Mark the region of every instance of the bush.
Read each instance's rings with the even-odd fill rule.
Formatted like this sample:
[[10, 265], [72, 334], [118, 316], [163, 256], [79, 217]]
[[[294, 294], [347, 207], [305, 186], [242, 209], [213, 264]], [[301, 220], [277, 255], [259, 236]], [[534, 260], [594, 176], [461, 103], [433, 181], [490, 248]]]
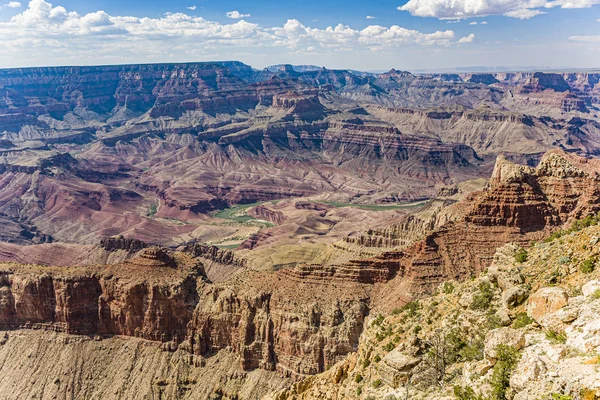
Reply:
[[528, 255], [528, 253], [526, 249], [522, 248], [515, 254], [515, 260], [520, 263], [527, 261]]
[[408, 317], [414, 317], [418, 315], [419, 306], [419, 302], [417, 301], [413, 301], [406, 304], [402, 307], [402, 311], [406, 311]]
[[597, 289], [597, 291], [596, 289], [592, 295], [592, 298], [595, 299], [600, 299], [600, 289]]
[[381, 357], [377, 354], [376, 356], [375, 354], [374, 361], [375, 363], [379, 363], [377, 362], [381, 361]]
[[362, 394], [362, 387], [358, 387], [356, 390], [356, 395], [359, 396]]
[[358, 383], [359, 383], [364, 379], [362, 375], [361, 374], [357, 374], [355, 378], [355, 382]]
[[503, 345], [499, 345], [496, 347], [497, 357], [497, 361], [493, 368], [492, 376], [490, 382], [492, 389], [490, 397], [490, 400], [508, 400], [506, 395], [511, 375], [518, 362], [520, 355], [514, 347]]
[[372, 325], [381, 325], [381, 324], [384, 320], [385, 319], [383, 315], [379, 314], [373, 322]]
[[489, 308], [494, 295], [492, 285], [488, 282], [481, 282], [479, 285], [479, 292], [473, 296], [473, 300], [470, 307], [474, 310], [485, 310]]
[[594, 271], [595, 269], [596, 263], [596, 259], [592, 257], [590, 257], [582, 262], [580, 266], [580, 271], [583, 273], [590, 273]]
[[558, 263], [561, 265], [565, 265], [571, 262], [571, 258], [568, 256], [562, 256], [558, 259]]
[[382, 382], [381, 379], [379, 379], [375, 380], [372, 384], [373, 388], [377, 388], [376, 389], [382, 386]]
[[551, 399], [554, 400], [573, 400], [572, 396], [556, 393], [552, 393], [551, 395]]
[[447, 294], [451, 294], [454, 292], [455, 288], [453, 283], [451, 282], [445, 282], [442, 289], [443, 293]]
[[368, 358], [364, 360], [363, 361], [362, 365], [363, 369], [368, 367], [370, 364], [371, 363], [369, 359]]
[[562, 332], [558, 332], [551, 330], [545, 333], [547, 339], [556, 344], [562, 344], [566, 343], [567, 338], [566, 333]]
[[395, 348], [395, 344], [392, 342], [387, 343], [384, 347], [383, 345], [383, 349], [389, 352], [393, 350]]
[[534, 322], [534, 320], [529, 317], [526, 312], [518, 312], [520, 313], [516, 314], [515, 319], [513, 322], [512, 326], [515, 330], [516, 329], [522, 328]]
[[484, 400], [483, 396], [477, 395], [476, 395], [474, 391], [471, 387], [467, 386], [463, 388], [463, 387], [459, 386], [455, 386], [453, 391], [454, 395], [457, 400]]

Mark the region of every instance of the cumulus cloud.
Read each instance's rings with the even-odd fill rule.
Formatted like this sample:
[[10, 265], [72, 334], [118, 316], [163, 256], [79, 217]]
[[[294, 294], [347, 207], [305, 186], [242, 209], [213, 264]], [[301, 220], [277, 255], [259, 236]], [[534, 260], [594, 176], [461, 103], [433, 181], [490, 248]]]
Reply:
[[373, 16], [368, 15], [367, 17], [366, 15], [366, 19], [371, 20], [376, 18]]
[[467, 43], [471, 43], [474, 41], [475, 37], [476, 36], [472, 33], [468, 35], [468, 36], [460, 38], [458, 41], [459, 44]]
[[243, 14], [236, 10], [228, 12], [227, 11], [226, 16], [229, 18], [234, 19], [238, 19], [250, 17], [250, 14]]
[[477, 25], [478, 23], [474, 21], [472, 22], [470, 22], [469, 25]]
[[8, 3], [3, 5], [3, 7], [12, 8], [19, 8], [23, 5], [20, 2], [16, 1], [11, 1]]
[[586, 8], [600, 4], [600, 0], [489, 0], [409, 0], [405, 5], [397, 7], [399, 10], [409, 12], [412, 16], [427, 17], [432, 17], [440, 19], [462, 19], [492, 15], [503, 15], [509, 17], [523, 19], [527, 19], [546, 13], [538, 9], [558, 7], [565, 8]]
[[539, 10], [532, 9], [528, 9], [524, 8], [525, 9], [519, 9], [510, 11], [504, 14], [506, 16], [519, 19], [529, 19], [541, 14], [545, 14], [547, 13]]
[[193, 11], [196, 10], [197, 6], [196, 5], [193, 5], [188, 7], [186, 8]]
[[479, 24], [484, 25], [488, 24], [488, 22], [487, 21], [483, 21]]
[[265, 27], [242, 20], [229, 23], [222, 23], [182, 13], [171, 13], [158, 18], [111, 15], [101, 10], [85, 14], [81, 14], [43, 0], [31, 0], [27, 8], [7, 21], [0, 23], [0, 39], [4, 45], [0, 49], [0, 64], [7, 66], [20, 62], [30, 65], [35, 59], [38, 64], [59, 63], [75, 63], [80, 64], [121, 62], [128, 60], [135, 62], [225, 58], [250, 51], [254, 54], [265, 51], [280, 54], [285, 51], [292, 55], [301, 52], [328, 54], [332, 51], [370, 52], [409, 46], [448, 46], [468, 42], [469, 37], [457, 40], [453, 30], [425, 32], [405, 28], [395, 25], [388, 27], [377, 25], [371, 25], [363, 29], [357, 29], [341, 24], [321, 29], [308, 26], [295, 19], [289, 20], [282, 26]]

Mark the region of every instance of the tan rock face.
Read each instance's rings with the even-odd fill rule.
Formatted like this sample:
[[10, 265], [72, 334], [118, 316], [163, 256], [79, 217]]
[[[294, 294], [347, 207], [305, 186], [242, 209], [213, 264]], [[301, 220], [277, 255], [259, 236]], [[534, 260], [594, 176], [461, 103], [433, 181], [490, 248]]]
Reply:
[[421, 363], [421, 358], [405, 354], [397, 348], [386, 355], [378, 366], [378, 370], [380, 375], [386, 384], [387, 384], [391, 387], [397, 387], [400, 385], [405, 384], [410, 377], [414, 368]]
[[528, 301], [527, 312], [529, 317], [534, 319], [536, 322], [540, 323], [543, 317], [562, 308], [567, 305], [569, 297], [567, 292], [565, 289], [558, 287], [547, 287], [539, 290], [530, 296]]
[[524, 332], [510, 328], [504, 328], [500, 328], [490, 331], [485, 338], [485, 357], [489, 360], [495, 360], [497, 356], [497, 347], [500, 345], [512, 346], [518, 350], [525, 346], [525, 336]]

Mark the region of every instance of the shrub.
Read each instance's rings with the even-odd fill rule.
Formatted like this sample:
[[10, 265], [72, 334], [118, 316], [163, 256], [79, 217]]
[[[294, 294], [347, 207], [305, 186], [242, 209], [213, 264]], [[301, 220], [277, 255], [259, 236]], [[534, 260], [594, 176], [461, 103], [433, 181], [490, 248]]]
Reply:
[[355, 378], [355, 382], [358, 383], [359, 383], [363, 380], [363, 376], [361, 374], [357, 374]]
[[364, 360], [363, 361], [362, 365], [363, 369], [368, 367], [370, 364], [371, 363], [369, 359], [368, 358]]
[[417, 301], [413, 301], [406, 304], [402, 307], [402, 311], [406, 311], [408, 317], [414, 317], [418, 315], [419, 306], [419, 302]]
[[379, 314], [373, 322], [372, 325], [381, 325], [381, 324], [384, 320], [385, 319], [383, 315]]
[[513, 322], [512, 326], [515, 330], [516, 329], [522, 328], [534, 322], [534, 320], [529, 317], [526, 312], [518, 312], [520, 313], [516, 314], [515, 319]]
[[571, 262], [571, 258], [568, 256], [562, 256], [558, 259], [558, 263], [561, 265], [565, 265]]
[[489, 282], [481, 282], [479, 285], [479, 292], [473, 296], [473, 300], [470, 307], [474, 310], [485, 310], [489, 308], [494, 295], [492, 287]]
[[362, 394], [362, 387], [358, 387], [356, 390], [356, 395], [359, 396]]
[[497, 357], [497, 361], [494, 366], [490, 382], [492, 389], [490, 397], [490, 400], [506, 400], [507, 396], [506, 395], [511, 375], [518, 362], [520, 355], [514, 347], [503, 345], [499, 345], [496, 347]]
[[594, 271], [596, 264], [596, 259], [592, 257], [590, 257], [582, 262], [580, 266], [580, 271], [583, 273], [590, 273]]
[[558, 344], [562, 344], [566, 343], [567, 338], [566, 333], [562, 332], [558, 332], [551, 330], [545, 333], [547, 339], [554, 343]]
[[551, 399], [554, 400], [573, 400], [572, 396], [568, 395], [561, 394], [557, 393], [552, 393], [551, 395]]
[[483, 396], [477, 395], [476, 395], [474, 391], [471, 387], [467, 386], [463, 388], [463, 387], [459, 386], [455, 386], [453, 391], [454, 395], [457, 400], [484, 400]]
[[372, 384], [373, 388], [377, 388], [376, 389], [382, 386], [382, 382], [381, 379], [379, 379], [375, 380]]
[[383, 348], [385, 350], [389, 352], [393, 350], [395, 348], [395, 344], [392, 342], [390, 342], [386, 344]]
[[455, 288], [453, 283], [451, 282], [445, 282], [442, 289], [445, 294], [451, 294], [454, 292]]
[[375, 355], [374, 360], [375, 363], [379, 363], [377, 362], [381, 361], [381, 357], [379, 355]]
[[516, 261], [520, 263], [527, 261], [528, 255], [528, 253], [526, 249], [522, 248], [514, 255]]
[[592, 298], [595, 299], [600, 299], [600, 289], [596, 289], [592, 295]]

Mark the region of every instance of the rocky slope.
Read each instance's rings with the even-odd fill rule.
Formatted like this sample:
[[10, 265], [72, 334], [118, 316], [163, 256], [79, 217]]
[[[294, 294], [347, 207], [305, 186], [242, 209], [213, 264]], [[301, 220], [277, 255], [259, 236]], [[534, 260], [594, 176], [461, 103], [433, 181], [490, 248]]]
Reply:
[[597, 263], [600, 252], [598, 217], [577, 221], [571, 229], [558, 233], [526, 250], [515, 244], [508, 244], [498, 249], [490, 266], [479, 278], [464, 282], [448, 281], [440, 285], [434, 295], [408, 304], [387, 315], [373, 315], [369, 319], [358, 350], [323, 374], [308, 378], [280, 392], [270, 394], [264, 399], [365, 399], [378, 398], [393, 399], [410, 398], [433, 399], [497, 399], [502, 398], [525, 399], [594, 399], [600, 392], [597, 368], [597, 308], [599, 303], [600, 285]]

